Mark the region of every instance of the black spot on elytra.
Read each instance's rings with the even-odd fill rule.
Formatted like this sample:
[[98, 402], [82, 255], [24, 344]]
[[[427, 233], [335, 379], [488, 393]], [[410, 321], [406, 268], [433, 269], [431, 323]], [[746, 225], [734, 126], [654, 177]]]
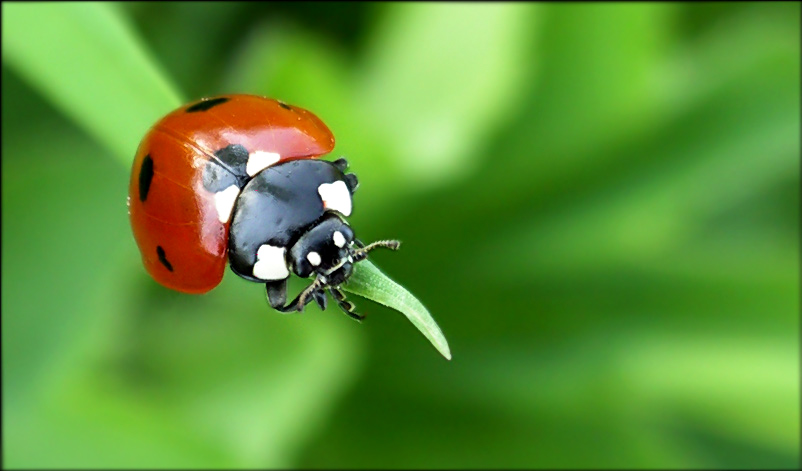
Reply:
[[219, 160], [233, 173], [238, 176], [247, 176], [246, 168], [249, 157], [249, 151], [243, 146], [239, 144], [232, 144], [215, 152], [215, 157]]
[[139, 176], [139, 196], [141, 201], [144, 202], [147, 198], [149, 190], [154, 174], [154, 165], [153, 160], [149, 154], [145, 156], [141, 165]]
[[215, 152], [215, 158], [208, 161], [204, 169], [202, 178], [205, 189], [214, 193], [221, 191], [232, 185], [237, 185], [240, 189], [244, 186], [248, 179], [246, 171], [247, 162], [249, 157], [249, 152], [244, 146], [237, 144], [233, 144], [221, 149]]
[[164, 250], [161, 246], [157, 246], [157, 253], [159, 260], [168, 270], [172, 272], [173, 268], [169, 261], [167, 260], [165, 251]]
[[279, 106], [283, 108], [288, 110], [292, 110], [291, 106], [281, 101], [278, 101]]
[[215, 98], [201, 101], [187, 108], [186, 111], [187, 113], [203, 111], [206, 111], [213, 107], [224, 103], [230, 100], [224, 97], [218, 97], [220, 98]]

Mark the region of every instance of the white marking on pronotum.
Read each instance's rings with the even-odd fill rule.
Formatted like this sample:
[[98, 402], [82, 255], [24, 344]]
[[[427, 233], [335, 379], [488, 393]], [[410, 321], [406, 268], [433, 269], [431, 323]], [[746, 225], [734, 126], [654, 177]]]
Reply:
[[320, 265], [321, 261], [322, 261], [320, 255], [316, 252], [312, 251], [310, 252], [309, 252], [307, 256], [307, 260], [314, 266], [316, 266]]
[[225, 189], [214, 194], [215, 205], [218, 215], [218, 217], [221, 223], [227, 223], [231, 215], [232, 210], [239, 192], [237, 185], [231, 185]]
[[264, 280], [281, 280], [289, 277], [289, 271], [285, 259], [286, 248], [273, 246], [265, 244], [258, 249], [256, 256], [257, 260], [253, 268], [253, 275], [257, 278]]
[[318, 190], [323, 202], [324, 208], [334, 210], [339, 212], [345, 216], [350, 216], [352, 207], [351, 195], [344, 181], [340, 180], [332, 183], [324, 183], [319, 186]]
[[336, 230], [333, 234], [333, 241], [336, 246], [341, 248], [345, 246], [346, 242], [345, 238], [341, 232], [337, 231]]
[[249, 155], [248, 161], [246, 167], [246, 171], [249, 176], [253, 176], [262, 170], [274, 164], [280, 160], [280, 155], [274, 152], [256, 151]]

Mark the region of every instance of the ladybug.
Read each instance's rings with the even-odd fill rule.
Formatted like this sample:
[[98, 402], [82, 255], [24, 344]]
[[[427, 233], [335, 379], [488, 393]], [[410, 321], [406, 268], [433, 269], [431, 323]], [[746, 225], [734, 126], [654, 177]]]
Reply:
[[[357, 176], [346, 172], [349, 163], [342, 158], [333, 162], [318, 159], [334, 148], [334, 137], [326, 125], [310, 111], [270, 98], [240, 94], [208, 98], [176, 109], [154, 125], [140, 143], [132, 168], [128, 201], [130, 220], [146, 271], [161, 285], [181, 292], [198, 294], [208, 292], [222, 281], [227, 259], [232, 272], [247, 280], [264, 284], [269, 305], [280, 312], [300, 311], [314, 299], [323, 310], [327, 306], [326, 289], [346, 313], [357, 320], [362, 319], [338, 287], [350, 278], [354, 264], [365, 259], [369, 251], [378, 247], [398, 249], [399, 241], [383, 240], [364, 245], [356, 238], [346, 219], [352, 212], [352, 197], [358, 186]], [[315, 280], [287, 305], [287, 281], [291, 274]]]

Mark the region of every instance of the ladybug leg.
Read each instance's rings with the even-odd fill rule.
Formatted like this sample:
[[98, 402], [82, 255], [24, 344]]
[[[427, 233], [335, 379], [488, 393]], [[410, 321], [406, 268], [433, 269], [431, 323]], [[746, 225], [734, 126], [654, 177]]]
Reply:
[[[359, 184], [358, 179], [355, 174], [345, 174], [345, 182], [347, 187], [352, 195], [354, 194]], [[349, 165], [347, 160], [345, 158], [341, 158], [331, 163], [337, 168], [337, 169], [344, 173], [345, 173]]]
[[315, 291], [313, 297], [314, 295], [314, 298], [321, 310], [325, 311], [327, 306], [327, 298], [324, 291], [321, 289], [322, 290]]
[[354, 194], [359, 185], [358, 179], [355, 174], [346, 174], [345, 177], [345, 182], [351, 194]]
[[345, 312], [345, 314], [357, 321], [360, 322], [364, 320], [366, 316], [354, 312], [355, 307], [352, 302], [347, 301], [345, 295], [339, 289], [334, 287], [330, 287], [329, 290], [341, 309]]
[[347, 160], [345, 158], [341, 158], [331, 163], [342, 172], [345, 172], [349, 165]]
[[[281, 312], [286, 313], [294, 311], [302, 312], [304, 307], [313, 300], [317, 301], [320, 306], [322, 302], [317, 299], [317, 292], [322, 290], [325, 286], [325, 283], [318, 277], [313, 283], [306, 288], [290, 303], [286, 306], [275, 308]], [[322, 304], [326, 305], [325, 296]], [[326, 307], [321, 306], [324, 310]]]
[[302, 292], [288, 304], [285, 306], [275, 307], [276, 310], [283, 313], [302, 312], [305, 305], [311, 302], [314, 298], [314, 296], [309, 296], [305, 297], [303, 301], [303, 305], [301, 305], [301, 298], [304, 292]]
[[272, 308], [277, 309], [285, 304], [287, 296], [287, 279], [282, 280], [270, 281], [265, 283], [267, 299]]

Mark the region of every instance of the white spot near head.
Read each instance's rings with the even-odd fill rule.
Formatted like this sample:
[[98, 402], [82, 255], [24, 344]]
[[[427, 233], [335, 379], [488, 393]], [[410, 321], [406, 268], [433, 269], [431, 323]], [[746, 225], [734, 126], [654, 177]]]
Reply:
[[336, 230], [333, 234], [333, 241], [336, 246], [341, 248], [345, 246], [346, 242], [346, 240], [342, 233]]
[[235, 185], [231, 185], [225, 189], [214, 194], [215, 206], [220, 222], [225, 224], [229, 221], [236, 199], [239, 193], [239, 188]]
[[285, 259], [286, 248], [282, 247], [277, 247], [265, 244], [260, 247], [257, 252], [257, 259], [253, 269], [253, 275], [257, 278], [264, 280], [281, 280], [289, 277], [289, 271]]
[[246, 167], [246, 171], [249, 176], [253, 176], [262, 170], [274, 164], [280, 160], [280, 155], [276, 153], [261, 151], [255, 151], [250, 154], [248, 160]]
[[335, 210], [346, 216], [350, 216], [352, 209], [351, 195], [344, 181], [340, 180], [335, 182], [321, 184], [318, 189], [320, 195], [325, 209]]
[[316, 252], [313, 251], [308, 253], [307, 258], [311, 265], [316, 266], [320, 265], [321, 261], [322, 261], [320, 255]]

